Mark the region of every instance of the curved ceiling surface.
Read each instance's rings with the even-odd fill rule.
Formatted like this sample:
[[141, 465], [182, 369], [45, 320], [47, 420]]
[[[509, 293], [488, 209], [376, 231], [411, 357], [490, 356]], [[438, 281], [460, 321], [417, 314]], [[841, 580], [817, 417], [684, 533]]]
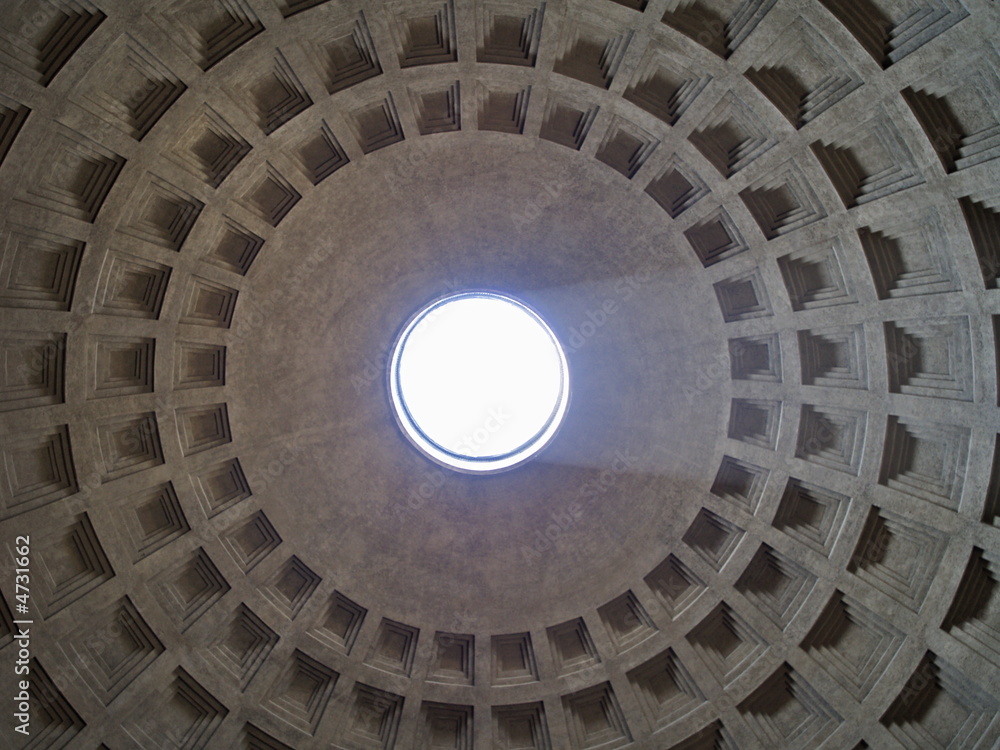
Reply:
[[[1000, 253], [1000, 98], [995, 0], [804, 2], [793, 0], [461, 0], [387, 3], [331, 0], [48, 0], [4, 5], [0, 51], [0, 350], [0, 522], [5, 546], [0, 631], [4, 689], [17, 696], [15, 662], [29, 651], [31, 735], [8, 734], [16, 748], [536, 748], [995, 748], [1000, 736], [1000, 486], [996, 292]], [[566, 422], [540, 456], [508, 472], [480, 477], [445, 470], [416, 451], [396, 425], [387, 390], [387, 354], [411, 314], [435, 298], [470, 289], [495, 289], [530, 304], [561, 339], [573, 378]], [[14, 588], [18, 556], [29, 558], [30, 596]], [[30, 618], [30, 647], [14, 637]]]

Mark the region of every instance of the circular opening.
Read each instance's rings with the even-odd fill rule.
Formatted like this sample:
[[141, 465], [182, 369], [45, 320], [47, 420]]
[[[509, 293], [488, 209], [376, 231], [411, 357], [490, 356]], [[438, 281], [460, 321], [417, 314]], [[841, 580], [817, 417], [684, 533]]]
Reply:
[[445, 296], [422, 309], [406, 324], [392, 351], [389, 372], [391, 401], [403, 432], [424, 453], [441, 464], [460, 471], [484, 473], [508, 470], [534, 456], [552, 439], [565, 413], [570, 392], [566, 358], [553, 332], [531, 308], [512, 297], [491, 292], [477, 291]]

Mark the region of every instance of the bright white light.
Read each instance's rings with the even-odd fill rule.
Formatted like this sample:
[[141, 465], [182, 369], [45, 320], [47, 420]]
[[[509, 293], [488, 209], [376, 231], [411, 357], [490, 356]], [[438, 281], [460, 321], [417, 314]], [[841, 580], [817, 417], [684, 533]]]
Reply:
[[538, 452], [554, 434], [568, 403], [568, 375], [565, 357], [553, 333], [537, 315], [520, 302], [495, 293], [473, 292], [450, 296], [431, 304], [412, 319], [396, 343], [390, 365], [390, 391], [400, 424], [411, 439], [430, 456], [454, 469], [477, 472], [489, 472], [510, 468]]

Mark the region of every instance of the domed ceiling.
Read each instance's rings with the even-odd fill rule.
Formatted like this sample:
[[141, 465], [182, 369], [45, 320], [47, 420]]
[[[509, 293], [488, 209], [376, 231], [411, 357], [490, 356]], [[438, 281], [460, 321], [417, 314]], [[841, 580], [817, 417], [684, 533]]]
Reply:
[[[0, 630], [7, 748], [487, 749], [998, 748], [1000, 744], [1000, 423], [997, 366], [1000, 254], [1000, 8], [995, 0], [467, 0], [391, 2], [356, 0], [29, 0], [4, 4], [0, 26], [0, 351], [0, 526], [3, 542]], [[417, 452], [395, 423], [387, 389], [387, 354], [407, 319], [436, 297], [469, 289], [491, 289], [522, 299], [543, 317], [566, 348], [572, 391], [566, 419], [553, 442], [530, 463], [481, 477], [443, 469]]]

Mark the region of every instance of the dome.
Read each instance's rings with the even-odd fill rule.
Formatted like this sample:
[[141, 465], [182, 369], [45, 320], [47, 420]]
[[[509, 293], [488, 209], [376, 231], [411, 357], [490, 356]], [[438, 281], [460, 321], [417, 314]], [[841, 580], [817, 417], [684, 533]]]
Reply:
[[[0, 8], [0, 350], [0, 528], [8, 550], [0, 596], [1, 685], [16, 709], [8, 746], [21, 749], [615, 750], [996, 748], [1000, 738], [1000, 292], [1000, 9], [994, 0], [819, 0], [148, 0], [14, 0]], [[479, 290], [516, 300], [545, 324], [561, 350], [572, 392], [541, 451], [505, 471], [472, 473], [443, 467], [398, 421], [390, 385], [394, 346], [415, 314], [439, 300]]]

